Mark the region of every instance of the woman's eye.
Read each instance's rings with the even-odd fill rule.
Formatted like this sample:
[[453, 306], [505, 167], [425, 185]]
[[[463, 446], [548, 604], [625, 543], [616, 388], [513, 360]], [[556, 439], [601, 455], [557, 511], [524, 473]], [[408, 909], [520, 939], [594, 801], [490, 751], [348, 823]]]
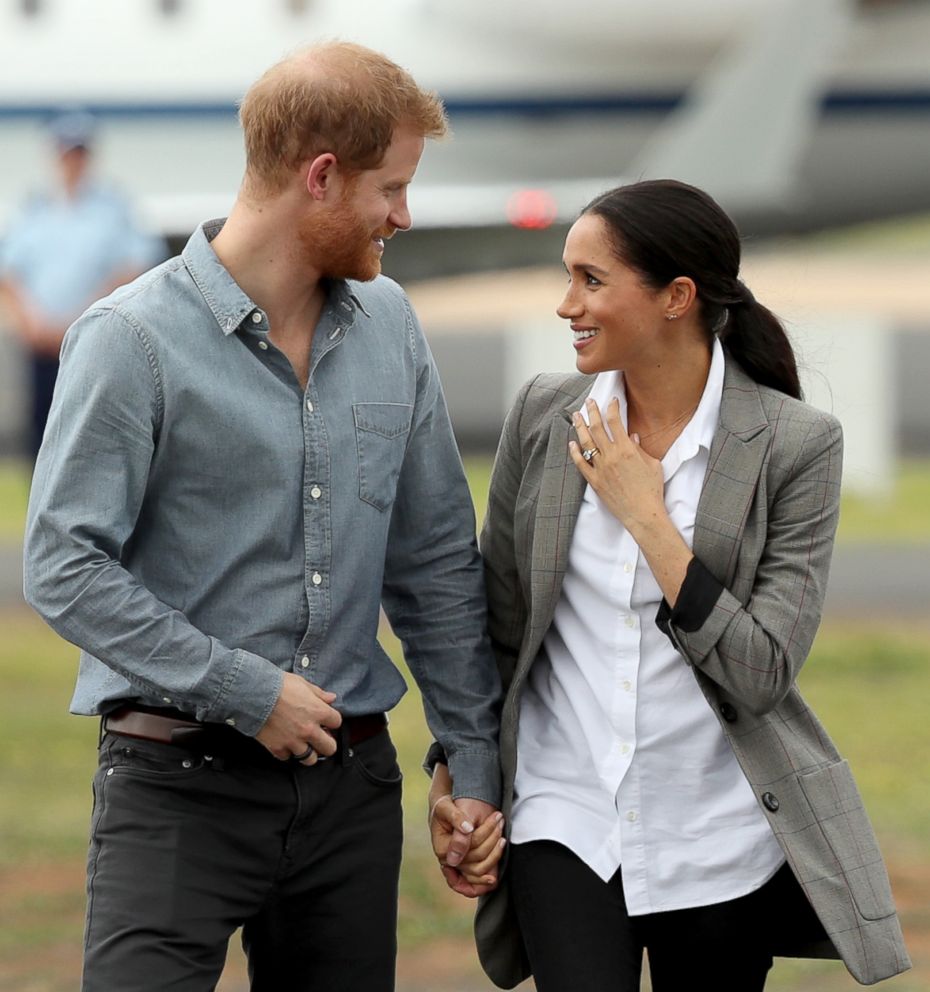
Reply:
[[601, 285], [601, 281], [594, 276], [589, 273], [587, 273], [585, 277], [586, 284], [592, 286], [597, 286]]

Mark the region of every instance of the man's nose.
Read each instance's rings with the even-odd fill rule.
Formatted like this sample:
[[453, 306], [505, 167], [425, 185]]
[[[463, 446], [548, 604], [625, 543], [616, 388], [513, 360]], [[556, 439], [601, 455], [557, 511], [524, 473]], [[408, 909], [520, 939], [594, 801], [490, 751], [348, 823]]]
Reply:
[[389, 216], [388, 220], [391, 225], [397, 229], [402, 230], [409, 230], [412, 226], [412, 219], [405, 195], [402, 200], [397, 206], [393, 208]]

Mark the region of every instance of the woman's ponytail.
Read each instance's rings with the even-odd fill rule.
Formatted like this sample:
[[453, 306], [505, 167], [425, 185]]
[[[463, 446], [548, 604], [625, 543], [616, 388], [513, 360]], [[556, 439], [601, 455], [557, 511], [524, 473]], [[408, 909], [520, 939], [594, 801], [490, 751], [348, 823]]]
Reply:
[[781, 321], [767, 308], [758, 302], [746, 285], [738, 281], [739, 299], [728, 306], [726, 319], [718, 335], [728, 351], [744, 370], [755, 382], [778, 390], [798, 399], [803, 398], [793, 349]]

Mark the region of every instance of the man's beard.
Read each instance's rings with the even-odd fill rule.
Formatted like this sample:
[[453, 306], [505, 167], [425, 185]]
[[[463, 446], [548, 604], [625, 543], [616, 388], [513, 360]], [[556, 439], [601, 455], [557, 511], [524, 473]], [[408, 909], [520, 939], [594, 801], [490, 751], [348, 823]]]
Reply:
[[353, 209], [346, 194], [335, 207], [303, 224], [298, 231], [298, 236], [308, 259], [314, 267], [318, 269], [322, 278], [367, 281], [374, 279], [381, 271], [381, 258], [373, 237], [391, 237], [393, 230], [372, 232]]

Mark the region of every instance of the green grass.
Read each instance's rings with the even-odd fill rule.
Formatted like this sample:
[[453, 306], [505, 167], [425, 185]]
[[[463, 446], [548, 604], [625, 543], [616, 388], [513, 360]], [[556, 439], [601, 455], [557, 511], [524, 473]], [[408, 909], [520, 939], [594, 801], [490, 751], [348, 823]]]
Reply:
[[930, 543], [930, 461], [904, 461], [899, 465], [894, 494], [887, 501], [848, 496], [842, 502], [838, 539], [845, 543], [879, 541], [895, 544]]
[[21, 538], [29, 489], [29, 471], [25, 462], [13, 459], [2, 459], [0, 463], [0, 542], [10, 542]]

